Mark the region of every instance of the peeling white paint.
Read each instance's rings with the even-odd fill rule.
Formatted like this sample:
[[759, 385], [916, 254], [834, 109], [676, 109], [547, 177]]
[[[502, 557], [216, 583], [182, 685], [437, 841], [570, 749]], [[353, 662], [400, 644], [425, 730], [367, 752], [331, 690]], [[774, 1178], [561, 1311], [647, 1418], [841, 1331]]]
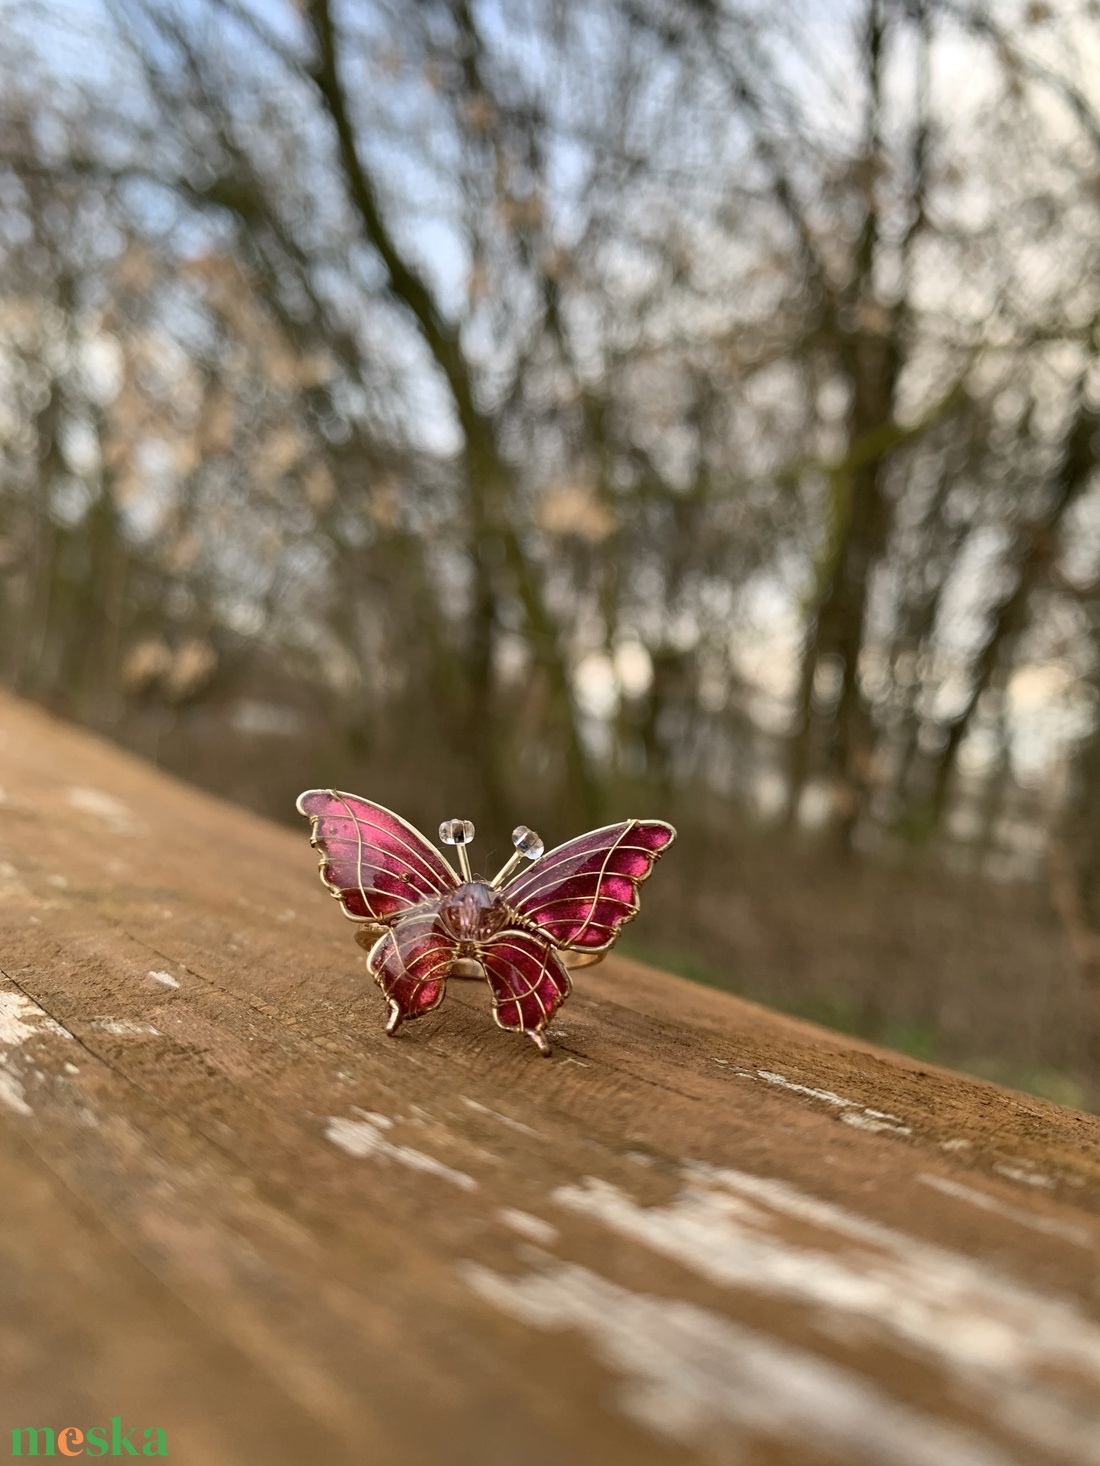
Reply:
[[1067, 1300], [1043, 1294], [983, 1264], [866, 1219], [804, 1193], [786, 1183], [728, 1169], [697, 1165], [687, 1167], [685, 1188], [667, 1205], [644, 1207], [608, 1182], [593, 1178], [553, 1193], [558, 1203], [660, 1253], [709, 1281], [810, 1306], [819, 1327], [864, 1330], [868, 1339], [925, 1358], [965, 1385], [1000, 1423], [1037, 1447], [1063, 1452], [1067, 1459], [1095, 1466], [1100, 1459], [1100, 1326]]
[[37, 1025], [29, 1020], [34, 1006], [23, 994], [17, 993], [0, 992], [0, 1044], [7, 1046], [18, 1046], [34, 1035], [37, 1030]]
[[385, 1161], [392, 1161], [418, 1171], [433, 1175], [465, 1190], [474, 1190], [477, 1186], [475, 1179], [467, 1174], [454, 1169], [426, 1154], [407, 1146], [393, 1144], [384, 1137], [383, 1130], [392, 1127], [393, 1121], [384, 1116], [374, 1116], [358, 1121], [329, 1116], [325, 1133], [331, 1142], [356, 1158], [373, 1158]]
[[464, 1096], [463, 1103], [474, 1112], [484, 1115], [517, 1132], [535, 1138], [542, 1138], [541, 1133], [521, 1122], [515, 1120], [476, 1101]]
[[5, 1062], [0, 1059], [0, 1104], [20, 1115], [29, 1116], [33, 1113], [30, 1105], [26, 1102], [24, 1089], [20, 1081], [7, 1067]]
[[838, 1117], [843, 1123], [874, 1133], [891, 1133], [909, 1137], [913, 1131], [902, 1118], [892, 1114], [861, 1106], [855, 1101], [828, 1090], [798, 1083], [777, 1072], [762, 1070], [750, 1071], [721, 1058], [713, 1058], [713, 1062], [725, 1067], [739, 1077], [762, 1081], [795, 1094], [817, 1100], [841, 1111]]
[[842, 1097], [831, 1091], [812, 1087], [788, 1080], [785, 1076], [771, 1071], [756, 1070], [757, 1077], [772, 1085], [784, 1088], [790, 1092], [817, 1099], [832, 1106], [847, 1107], [854, 1105], [854, 1101]]
[[911, 1128], [903, 1123], [899, 1117], [870, 1109], [858, 1110], [847, 1110], [839, 1117], [842, 1122], [854, 1127], [873, 1132], [888, 1132], [908, 1136], [912, 1134]]
[[25, 994], [18, 992], [0, 991], [0, 1045], [17, 1048], [38, 1033], [47, 1033], [66, 1038], [72, 1038], [71, 1034], [47, 1014]]
[[117, 1020], [99, 1019], [92, 1022], [91, 1027], [96, 1031], [115, 1036], [129, 1036], [148, 1035], [161, 1036], [160, 1031], [150, 1024], [128, 1019]]
[[1052, 1178], [1027, 1168], [1021, 1165], [1012, 1165], [1004, 1163], [995, 1163], [992, 1167], [993, 1171], [1006, 1178], [1033, 1187], [1048, 1189], [1054, 1189], [1056, 1184]]
[[364, 1110], [356, 1106], [352, 1106], [352, 1111], [370, 1124], [377, 1128], [388, 1129], [393, 1128], [394, 1122], [390, 1117], [383, 1114]]
[[967, 1203], [987, 1212], [1002, 1216], [1039, 1233], [1058, 1237], [1080, 1246], [1093, 1248], [1099, 1240], [1088, 1229], [1060, 1219], [1024, 1211], [984, 1192], [948, 1178], [923, 1172], [916, 1179], [943, 1194]]
[[497, 1211], [497, 1218], [514, 1231], [540, 1246], [552, 1246], [560, 1236], [558, 1229], [550, 1223], [529, 1213], [511, 1208], [502, 1208]]
[[33, 899], [16, 866], [9, 861], [0, 861], [0, 899], [7, 900], [17, 900], [22, 904]]
[[149, 971], [148, 977], [168, 988], [177, 989], [180, 987], [180, 981], [169, 973], [161, 971]]
[[552, 1262], [521, 1279], [507, 1277], [475, 1263], [460, 1264], [461, 1275], [478, 1296], [528, 1325], [545, 1330], [577, 1328], [589, 1339], [604, 1362], [624, 1379], [615, 1396], [619, 1409], [643, 1429], [717, 1460], [749, 1460], [754, 1439], [797, 1443], [817, 1456], [823, 1450], [841, 1460], [873, 1466], [1019, 1466], [1018, 1459], [966, 1430], [946, 1425], [891, 1398], [874, 1384], [837, 1365], [781, 1343], [711, 1311], [683, 1301], [633, 1293], [580, 1266]]
[[99, 819], [114, 833], [133, 836], [143, 834], [144, 830], [126, 804], [116, 797], [98, 789], [85, 787], [71, 787], [67, 792], [67, 800], [70, 806], [79, 811]]

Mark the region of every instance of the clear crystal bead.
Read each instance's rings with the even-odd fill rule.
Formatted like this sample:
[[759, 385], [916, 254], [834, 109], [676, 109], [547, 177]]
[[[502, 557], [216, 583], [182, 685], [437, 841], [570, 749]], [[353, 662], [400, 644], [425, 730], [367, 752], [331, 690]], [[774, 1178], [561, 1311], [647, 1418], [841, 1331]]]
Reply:
[[475, 828], [472, 822], [458, 819], [441, 822], [439, 829], [439, 838], [445, 845], [467, 845], [473, 841], [475, 833]]
[[512, 832], [512, 841], [517, 851], [531, 861], [539, 859], [545, 851], [544, 843], [538, 834], [526, 826], [519, 826]]

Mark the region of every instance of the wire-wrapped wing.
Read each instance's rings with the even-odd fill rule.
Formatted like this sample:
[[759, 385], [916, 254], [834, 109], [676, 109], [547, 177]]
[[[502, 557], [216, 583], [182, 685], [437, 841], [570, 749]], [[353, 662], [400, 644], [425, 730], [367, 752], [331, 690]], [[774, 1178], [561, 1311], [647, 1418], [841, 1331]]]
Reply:
[[492, 992], [495, 1021], [504, 1029], [540, 1032], [570, 992], [569, 976], [551, 945], [540, 937], [523, 931], [504, 930], [479, 945], [478, 954]]
[[534, 923], [556, 947], [593, 951], [606, 949], [615, 942], [623, 925], [638, 913], [640, 884], [649, 877], [656, 860], [675, 838], [675, 829], [665, 822], [629, 820], [588, 833], [557, 847], [506, 886], [502, 895], [511, 909]]
[[311, 820], [311, 843], [320, 853], [321, 878], [351, 919], [385, 924], [424, 901], [435, 899], [458, 886], [457, 878], [444, 858], [412, 825], [390, 811], [370, 801], [338, 791], [317, 789], [304, 792], [297, 800], [297, 809]]
[[389, 1001], [396, 1004], [401, 1020], [407, 1020], [422, 1016], [439, 1005], [445, 994], [446, 978], [457, 953], [457, 944], [440, 927], [436, 906], [431, 905], [401, 917], [380, 937], [368, 956], [368, 969]]

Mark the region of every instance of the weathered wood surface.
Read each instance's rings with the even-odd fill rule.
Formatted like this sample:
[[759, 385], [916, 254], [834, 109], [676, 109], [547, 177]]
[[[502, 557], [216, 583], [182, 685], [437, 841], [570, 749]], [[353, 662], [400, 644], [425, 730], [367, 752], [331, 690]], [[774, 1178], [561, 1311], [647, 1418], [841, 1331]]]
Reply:
[[949, 1466], [1100, 1462], [1100, 1121], [858, 1044], [618, 959], [579, 975], [550, 1060], [494, 1028], [476, 985], [460, 984], [440, 1012], [388, 1040], [350, 928], [321, 888], [306, 838], [216, 802], [23, 705], [3, 700], [0, 719], [0, 1458], [17, 1426], [159, 1425], [178, 1463], [440, 1463], [491, 1466], [686, 1462]]

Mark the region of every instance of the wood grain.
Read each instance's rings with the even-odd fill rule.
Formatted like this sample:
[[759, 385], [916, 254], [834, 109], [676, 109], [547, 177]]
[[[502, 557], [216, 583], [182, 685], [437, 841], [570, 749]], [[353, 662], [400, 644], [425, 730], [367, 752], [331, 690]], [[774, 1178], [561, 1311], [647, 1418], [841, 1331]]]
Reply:
[[484, 991], [464, 982], [440, 1011], [389, 1040], [352, 931], [321, 887], [307, 838], [206, 797], [27, 706], [2, 699], [0, 732], [0, 1459], [18, 1426], [159, 1425], [178, 1463], [468, 1463], [472, 1466], [694, 1461], [988, 1466], [1100, 1462], [1100, 1121], [872, 1048], [620, 959], [575, 975], [575, 993], [556, 1022], [554, 1059], [493, 1027]]

